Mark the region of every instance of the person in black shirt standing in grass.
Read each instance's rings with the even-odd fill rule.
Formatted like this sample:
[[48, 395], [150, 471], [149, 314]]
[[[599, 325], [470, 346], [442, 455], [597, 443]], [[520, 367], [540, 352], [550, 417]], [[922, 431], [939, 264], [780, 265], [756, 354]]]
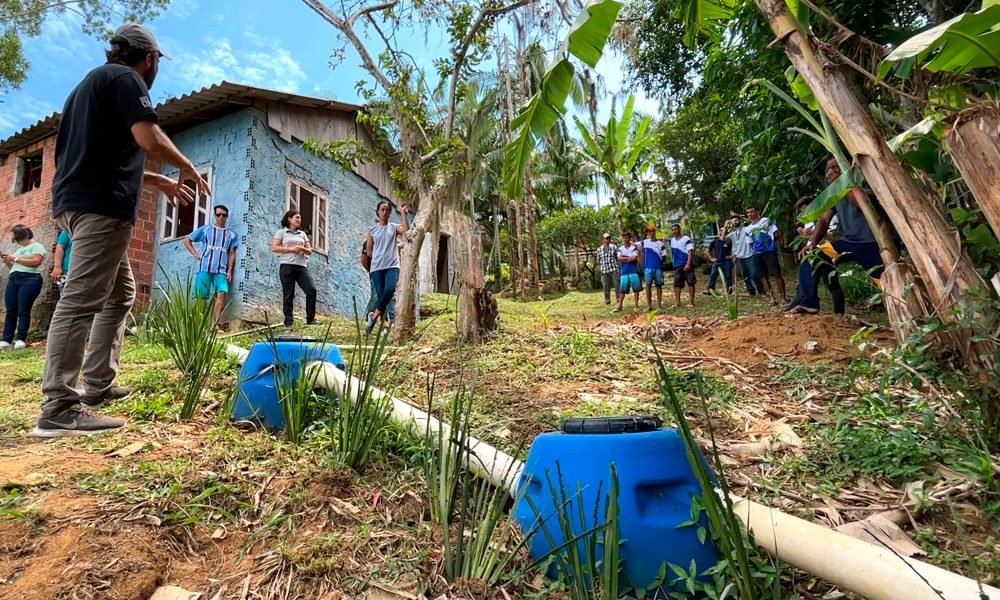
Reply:
[[[73, 241], [73, 266], [49, 327], [42, 390], [45, 399], [33, 436], [45, 438], [85, 435], [118, 429], [125, 421], [101, 415], [91, 410], [128, 395], [130, 390], [112, 384], [117, 374], [126, 319], [135, 298], [135, 283], [126, 252], [130, 241], [143, 185], [155, 187], [172, 203], [189, 204], [197, 193], [180, 182], [194, 181], [198, 193], [208, 195], [212, 192], [193, 164], [174, 145], [159, 126], [149, 95], [163, 54], [152, 34], [143, 26], [129, 22], [118, 29], [111, 38], [106, 63], [88, 73], [69, 96], [64, 107], [56, 142], [56, 168], [52, 198], [53, 216]], [[180, 167], [177, 180], [143, 170], [147, 154], [159, 162]]]

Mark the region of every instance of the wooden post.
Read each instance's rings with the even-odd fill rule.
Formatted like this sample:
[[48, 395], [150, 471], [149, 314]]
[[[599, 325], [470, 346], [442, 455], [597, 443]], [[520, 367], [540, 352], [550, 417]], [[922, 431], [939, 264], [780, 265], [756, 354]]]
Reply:
[[[952, 311], [964, 291], [983, 288], [985, 284], [968, 258], [962, 252], [956, 235], [934, 203], [913, 181], [902, 165], [878, 134], [873, 122], [836, 66], [823, 60], [796, 19], [790, 16], [785, 0], [757, 0], [758, 5], [797, 71], [808, 84], [849, 152], [858, 165], [905, 245], [911, 250], [911, 259], [928, 293], [932, 310], [946, 321], [954, 318]], [[967, 352], [968, 346], [961, 343], [960, 351]]]
[[1000, 110], [994, 105], [978, 105], [959, 114], [947, 136], [948, 150], [961, 174], [996, 235], [1000, 235]]

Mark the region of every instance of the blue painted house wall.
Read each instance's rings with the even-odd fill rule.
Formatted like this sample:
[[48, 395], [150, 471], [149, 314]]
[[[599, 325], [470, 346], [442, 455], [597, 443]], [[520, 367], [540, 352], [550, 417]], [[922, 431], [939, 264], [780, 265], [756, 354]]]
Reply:
[[[226, 318], [260, 318], [265, 309], [272, 322], [281, 319], [281, 291], [278, 257], [270, 250], [271, 242], [286, 209], [289, 178], [298, 179], [326, 194], [328, 198], [328, 254], [315, 253], [309, 259], [309, 270], [317, 286], [319, 311], [353, 317], [355, 299], [361, 312], [368, 301], [368, 276], [359, 263], [360, 248], [368, 227], [374, 220], [376, 206], [381, 197], [372, 185], [356, 174], [331, 161], [309, 154], [296, 142], [286, 142], [266, 124], [266, 115], [258, 109], [248, 108], [197, 126], [172, 136], [178, 148], [200, 168], [212, 168], [213, 204], [225, 204], [230, 210], [229, 226], [239, 235], [240, 245]], [[163, 241], [163, 201], [157, 218], [159, 249], [158, 261], [166, 271], [183, 273], [197, 267], [181, 240]], [[296, 317], [304, 318], [304, 294], [296, 288]], [[164, 274], [158, 269], [154, 281], [164, 286]]]
[[[250, 137], [247, 132], [252, 120], [245, 113], [234, 113], [176, 134], [172, 139], [181, 151], [200, 169], [211, 169], [213, 195], [210, 200], [209, 223], [214, 221], [211, 205], [224, 204], [230, 209], [229, 227], [240, 237], [241, 245], [246, 235], [247, 199], [250, 185], [246, 173], [250, 160]], [[197, 271], [197, 263], [183, 245], [182, 239], [165, 240], [163, 227], [166, 202], [161, 198], [158, 209], [156, 224], [157, 254], [157, 266], [154, 273], [154, 287], [165, 288], [167, 284], [164, 271], [184, 277]], [[241, 295], [237, 291], [230, 294], [230, 306], [224, 318], [236, 318], [242, 303]], [[237, 266], [232, 288], [237, 288], [243, 274]], [[176, 176], [177, 170], [164, 170], [168, 176]]]

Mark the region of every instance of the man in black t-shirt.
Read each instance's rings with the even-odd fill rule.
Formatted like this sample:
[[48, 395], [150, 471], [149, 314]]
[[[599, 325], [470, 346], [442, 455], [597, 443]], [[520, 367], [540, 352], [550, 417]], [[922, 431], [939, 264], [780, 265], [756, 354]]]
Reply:
[[708, 251], [709, 256], [712, 261], [708, 288], [704, 293], [710, 296], [715, 290], [715, 285], [721, 272], [725, 284], [728, 294], [734, 293], [732, 261], [733, 260], [732, 243], [728, 238], [718, 237], [710, 243]]
[[[179, 182], [194, 181], [200, 194], [212, 193], [191, 162], [174, 146], [158, 124], [148, 92], [155, 79], [162, 54], [152, 34], [142, 25], [131, 23], [120, 27], [111, 39], [111, 49], [106, 51], [107, 63], [89, 72], [66, 100], [56, 141], [56, 169], [52, 196], [53, 216], [73, 240], [73, 266], [50, 323], [42, 388], [45, 399], [33, 436], [46, 438], [85, 435], [118, 429], [125, 421], [97, 414], [90, 410], [130, 394], [128, 389], [113, 385], [118, 369], [126, 318], [135, 298], [135, 284], [127, 254], [143, 185], [162, 191], [170, 203], [189, 204], [196, 193]], [[143, 170], [147, 154], [158, 161], [179, 167], [178, 180]]]

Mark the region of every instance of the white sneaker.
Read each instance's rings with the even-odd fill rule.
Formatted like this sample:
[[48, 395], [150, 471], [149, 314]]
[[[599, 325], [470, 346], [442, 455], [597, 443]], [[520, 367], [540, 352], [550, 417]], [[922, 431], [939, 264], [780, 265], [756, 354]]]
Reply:
[[25, 342], [21, 340], [16, 340], [13, 346], [14, 351], [15, 350], [19, 350], [23, 349], [27, 346]]
[[12, 346], [9, 342], [4, 341], [0, 341], [0, 351], [4, 351], [9, 350], [13, 347]]

